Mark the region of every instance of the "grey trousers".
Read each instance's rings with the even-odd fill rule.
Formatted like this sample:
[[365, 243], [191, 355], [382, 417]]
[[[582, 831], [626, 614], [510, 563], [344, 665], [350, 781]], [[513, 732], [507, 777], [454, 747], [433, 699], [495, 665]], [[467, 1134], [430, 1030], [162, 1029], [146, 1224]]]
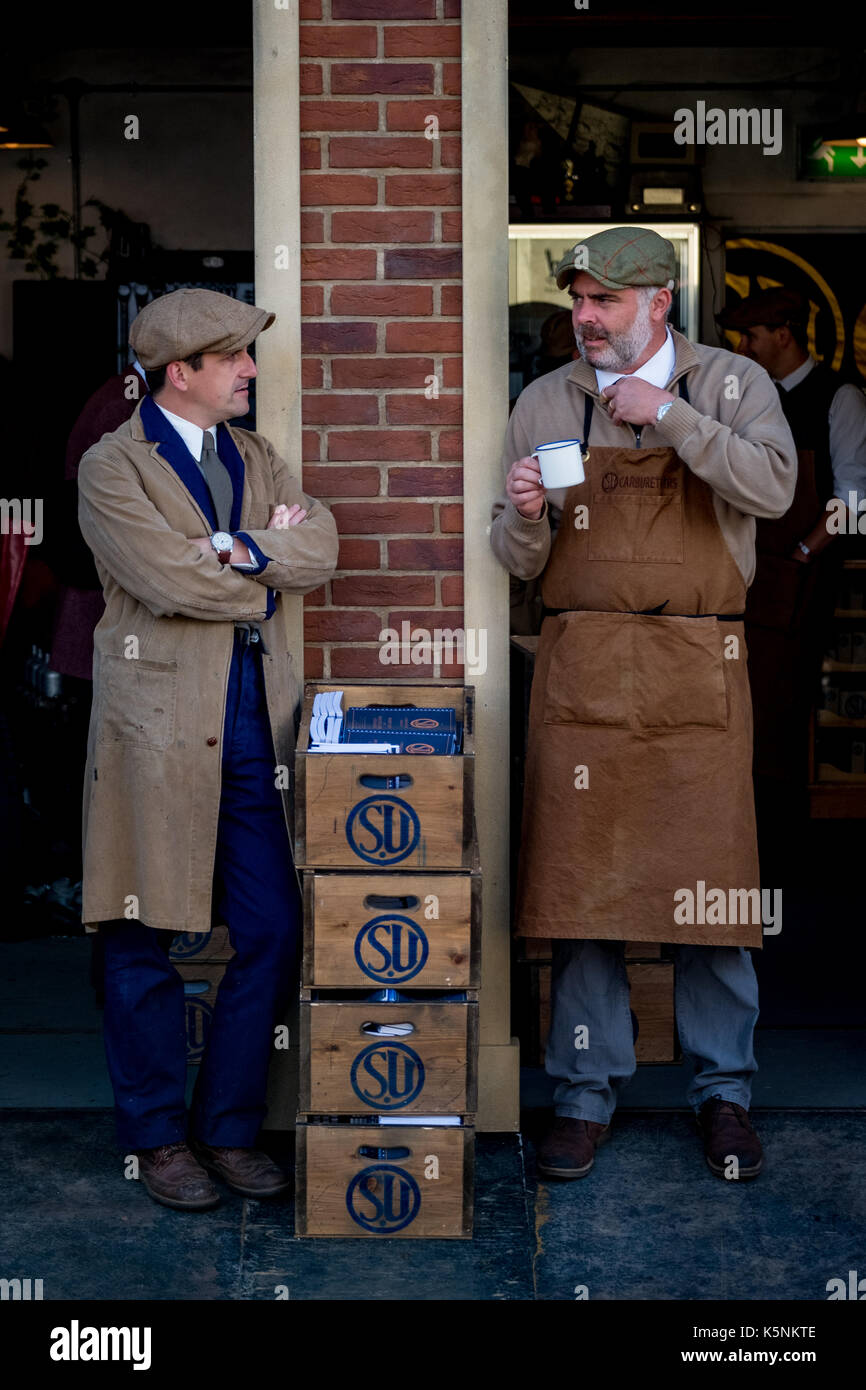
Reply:
[[[553, 957], [551, 1026], [545, 1061], [546, 1072], [560, 1081], [554, 1096], [556, 1114], [608, 1124], [620, 1094], [636, 1070], [623, 941], [604, 940], [555, 940]], [[685, 1093], [687, 1102], [696, 1111], [713, 1095], [750, 1107], [751, 1079], [757, 1069], [753, 1049], [754, 1027], [759, 1014], [757, 979], [748, 949], [735, 947], [675, 945], [675, 1016], [682, 1050], [695, 1071]]]

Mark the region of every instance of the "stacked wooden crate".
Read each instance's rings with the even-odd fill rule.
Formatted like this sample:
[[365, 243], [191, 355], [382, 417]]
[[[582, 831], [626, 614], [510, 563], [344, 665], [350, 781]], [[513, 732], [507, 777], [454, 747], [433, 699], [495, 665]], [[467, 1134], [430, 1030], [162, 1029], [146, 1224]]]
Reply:
[[227, 925], [219, 925], [209, 933], [181, 933], [174, 938], [169, 954], [184, 982], [187, 1064], [198, 1065], [204, 1053], [218, 990], [228, 962], [234, 953], [230, 943]]
[[[297, 1136], [296, 1231], [301, 1236], [467, 1237], [471, 1235], [477, 1054], [481, 882], [473, 817], [474, 791], [473, 691], [459, 684], [307, 683], [295, 764], [295, 856], [304, 886], [304, 947], [300, 1001], [301, 1050]], [[462, 751], [453, 755], [309, 753], [310, 718], [316, 693], [343, 690], [343, 709], [373, 705], [419, 707], [423, 729], [423, 709], [453, 708], [464, 729]], [[423, 1118], [450, 1117], [447, 1125], [423, 1123]], [[399, 993], [399, 1000], [378, 999], [386, 990]]]

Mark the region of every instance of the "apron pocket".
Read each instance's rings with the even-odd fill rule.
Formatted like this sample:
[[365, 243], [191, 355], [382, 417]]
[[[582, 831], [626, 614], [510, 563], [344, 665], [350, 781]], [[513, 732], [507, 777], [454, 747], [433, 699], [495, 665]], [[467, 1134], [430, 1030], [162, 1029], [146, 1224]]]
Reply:
[[[612, 490], [595, 493], [591, 505], [588, 530], [588, 554], [590, 559], [632, 562], [684, 563], [682, 495], [679, 491], [641, 496], [629, 490]], [[604, 478], [615, 479], [618, 475], [611, 473]], [[627, 481], [629, 475], [624, 474], [619, 483]]]
[[619, 727], [628, 727], [631, 702], [632, 658], [631, 624], [619, 615], [579, 611], [556, 618], [561, 630], [554, 638], [545, 688], [544, 723], [581, 723]]
[[638, 618], [632, 628], [634, 636], [634, 694], [637, 725], [643, 728], [674, 729], [686, 727], [728, 728], [727, 700], [721, 632], [715, 619]]
[[99, 666], [99, 710], [98, 739], [103, 742], [117, 741], [163, 750], [173, 741], [174, 733], [178, 673], [177, 663], [125, 658], [113, 655], [102, 655]]

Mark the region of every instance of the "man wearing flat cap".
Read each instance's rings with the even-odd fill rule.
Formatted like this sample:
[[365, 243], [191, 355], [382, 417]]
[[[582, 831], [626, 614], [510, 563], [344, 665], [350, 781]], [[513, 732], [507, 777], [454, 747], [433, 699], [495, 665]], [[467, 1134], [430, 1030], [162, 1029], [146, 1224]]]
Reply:
[[808, 350], [809, 303], [804, 296], [788, 287], [776, 287], [749, 295], [717, 314], [719, 325], [739, 335], [738, 351], [763, 366], [774, 380], [797, 447], [798, 465], [797, 487], [791, 509], [779, 520], [758, 520], [756, 537], [757, 569], [745, 609], [755, 727], [754, 767], [762, 866], [765, 878], [779, 875], [792, 860], [792, 838], [806, 822], [808, 811], [808, 727], [811, 708], [817, 695], [823, 651], [834, 607], [844, 543], [838, 544], [838, 531], [828, 530], [828, 505], [835, 498], [852, 511], [851, 526], [856, 527], [857, 507], [866, 496], [866, 399], [861, 388], [813, 358]]
[[[752, 728], [743, 626], [746, 591], [754, 573], [755, 517], [779, 517], [790, 505], [795, 483], [795, 448], [775, 388], [764, 370], [725, 350], [693, 344], [667, 324], [677, 270], [674, 246], [653, 231], [633, 226], [604, 230], [577, 244], [557, 266], [557, 285], [569, 292], [580, 360], [549, 373], [524, 389], [509, 420], [503, 455], [505, 490], [493, 507], [492, 546], [502, 565], [523, 579], [541, 576], [544, 611], [531, 697], [516, 923], [517, 934], [554, 939], [551, 1025], [545, 1067], [557, 1080], [554, 1126], [539, 1148], [539, 1171], [547, 1177], [585, 1177], [609, 1128], [618, 1095], [636, 1069], [623, 941], [668, 943], [676, 956], [676, 1019], [682, 1048], [695, 1069], [687, 1091], [711, 1170], [720, 1177], [755, 1178], [763, 1165], [761, 1146], [748, 1118], [758, 989], [749, 951], [763, 941], [751, 772]], [[533, 452], [542, 444], [576, 438], [586, 451], [581, 482], [545, 490]]]
[[[337, 557], [336, 525], [326, 507], [303, 493], [286, 463], [263, 436], [228, 424], [248, 413], [248, 385], [257, 372], [248, 348], [275, 315], [207, 289], [183, 289], [152, 301], [136, 317], [129, 338], [150, 388], [129, 420], [86, 451], [79, 469], [79, 522], [95, 560], [107, 607], [94, 635], [94, 698], [85, 775], [83, 921], [103, 934], [105, 965], [105, 1043], [121, 1148], [138, 1156], [140, 1177], [153, 1199], [181, 1210], [204, 1210], [220, 1201], [211, 1172], [237, 1192], [256, 1197], [276, 1195], [288, 1185], [282, 1171], [253, 1146], [265, 1113], [265, 1089], [276, 1021], [289, 998], [301, 920], [282, 769], [291, 766], [298, 684], [288, 649], [288, 617], [282, 595], [309, 592], [332, 575]], [[167, 955], [176, 933], [206, 933], [219, 922], [227, 925], [233, 953], [220, 984], [189, 1118], [185, 1108], [186, 1040], [183, 982]]]

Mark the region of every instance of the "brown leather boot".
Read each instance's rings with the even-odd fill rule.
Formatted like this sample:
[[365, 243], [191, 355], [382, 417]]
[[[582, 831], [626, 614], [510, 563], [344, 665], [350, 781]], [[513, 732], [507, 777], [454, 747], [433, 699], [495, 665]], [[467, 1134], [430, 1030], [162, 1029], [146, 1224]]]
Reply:
[[[722, 1178], [735, 1179], [747, 1179], [757, 1177], [763, 1167], [763, 1156], [761, 1143], [750, 1122], [747, 1109], [715, 1095], [702, 1105], [697, 1117], [698, 1128], [703, 1138], [706, 1160], [713, 1173]], [[737, 1160], [735, 1165], [730, 1162], [733, 1157]]]
[[565, 1179], [574, 1179], [586, 1176], [593, 1165], [597, 1147], [608, 1138], [610, 1126], [569, 1117], [557, 1116], [552, 1127], [539, 1146], [537, 1158], [538, 1172], [544, 1176]]
[[196, 1155], [204, 1166], [223, 1180], [232, 1191], [253, 1198], [260, 1198], [280, 1195], [291, 1187], [291, 1181], [277, 1165], [266, 1155], [254, 1149], [209, 1146], [197, 1141], [193, 1146]]
[[135, 1151], [139, 1161], [139, 1178], [153, 1199], [162, 1204], [178, 1210], [207, 1210], [219, 1204], [220, 1194], [185, 1142], [176, 1142], [171, 1144]]

